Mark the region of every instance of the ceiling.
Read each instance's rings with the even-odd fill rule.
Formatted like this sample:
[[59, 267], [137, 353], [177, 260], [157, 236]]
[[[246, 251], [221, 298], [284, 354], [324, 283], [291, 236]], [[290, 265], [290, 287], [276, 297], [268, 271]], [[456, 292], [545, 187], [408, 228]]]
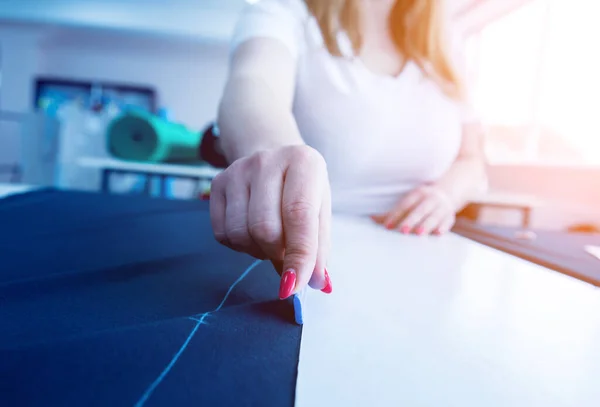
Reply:
[[[248, 0], [0, 0], [0, 28], [5, 23], [45, 24], [54, 26], [105, 29], [159, 35], [181, 36], [194, 39], [227, 40], [230, 36], [238, 15]], [[465, 20], [465, 15], [476, 9], [481, 9], [482, 5], [515, 3], [527, 0], [447, 0], [452, 14]]]
[[0, 20], [15, 23], [34, 23], [91, 28], [104, 28], [137, 32], [218, 39], [228, 39], [238, 14], [245, 5], [246, 0], [0, 0]]

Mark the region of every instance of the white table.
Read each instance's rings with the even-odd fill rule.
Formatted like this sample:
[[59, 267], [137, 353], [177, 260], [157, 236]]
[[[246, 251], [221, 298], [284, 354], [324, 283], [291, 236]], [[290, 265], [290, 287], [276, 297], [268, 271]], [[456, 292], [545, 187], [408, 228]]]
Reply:
[[475, 407], [600, 407], [600, 291], [592, 286], [561, 274], [542, 268], [453, 235], [437, 238], [408, 237], [376, 227], [370, 221], [336, 217], [333, 227], [333, 249], [328, 270], [332, 278], [333, 292], [330, 296], [311, 290], [307, 296], [296, 396], [296, 407], [340, 406]]
[[151, 178], [156, 177], [160, 179], [160, 188], [159, 195], [164, 196], [166, 192], [166, 188], [165, 184], [168, 177], [191, 179], [195, 181], [210, 181], [222, 170], [206, 165], [199, 166], [167, 164], [154, 164], [133, 162], [108, 158], [99, 158], [85, 157], [78, 160], [78, 165], [83, 167], [99, 169], [102, 173], [101, 184], [101, 190], [108, 193], [110, 186], [110, 178], [112, 174], [134, 174], [146, 176], [148, 180], [146, 183], [146, 192], [149, 192]]
[[0, 183], [0, 198], [2, 198], [11, 195], [24, 193], [37, 188], [35, 186], [18, 184], [8, 184]]

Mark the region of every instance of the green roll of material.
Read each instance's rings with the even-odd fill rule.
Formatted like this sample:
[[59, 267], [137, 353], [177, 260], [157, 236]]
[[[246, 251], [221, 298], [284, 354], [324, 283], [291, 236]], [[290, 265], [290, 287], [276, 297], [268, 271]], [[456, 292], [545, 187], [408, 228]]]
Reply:
[[203, 133], [196, 131], [192, 131], [180, 124], [171, 122], [144, 112], [129, 112], [112, 121], [107, 130], [108, 150], [114, 157], [125, 160], [143, 162], [162, 162], [199, 163], [198, 151]]

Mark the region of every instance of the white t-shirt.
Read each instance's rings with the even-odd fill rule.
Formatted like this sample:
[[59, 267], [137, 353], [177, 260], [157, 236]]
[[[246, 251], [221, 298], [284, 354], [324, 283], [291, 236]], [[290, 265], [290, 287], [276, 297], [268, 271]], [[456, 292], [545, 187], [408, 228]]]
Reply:
[[364, 215], [387, 212], [409, 191], [422, 184], [436, 180], [447, 171], [455, 159], [460, 148], [463, 108], [444, 95], [437, 85], [425, 78], [417, 66], [410, 62], [398, 77], [378, 75], [372, 72], [357, 58], [352, 58], [352, 49], [346, 36], [340, 35], [339, 42], [345, 57], [332, 57], [324, 46], [321, 34], [315, 19], [311, 16], [302, 0], [261, 0], [244, 11], [233, 36], [233, 49], [251, 38], [266, 37], [281, 41], [287, 48], [297, 64], [297, 72], [293, 113], [304, 141], [322, 154], [327, 163], [332, 191], [333, 212]]

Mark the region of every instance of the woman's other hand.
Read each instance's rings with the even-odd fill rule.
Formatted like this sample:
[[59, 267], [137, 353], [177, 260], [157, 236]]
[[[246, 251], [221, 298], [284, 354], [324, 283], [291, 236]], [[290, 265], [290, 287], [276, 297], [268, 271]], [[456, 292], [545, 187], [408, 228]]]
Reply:
[[455, 207], [449, 195], [441, 188], [435, 185], [425, 185], [416, 189], [405, 195], [397, 205], [389, 213], [373, 215], [372, 219], [376, 222], [383, 225], [390, 230], [394, 229], [399, 231], [404, 234], [414, 233], [418, 235], [427, 235], [431, 234], [440, 235], [447, 233], [455, 223], [455, 216], [456, 212]]
[[211, 186], [210, 213], [214, 235], [219, 242], [235, 250], [249, 254], [257, 258], [271, 260], [274, 265], [281, 265], [281, 275], [280, 298], [287, 298], [308, 284], [327, 293], [331, 292], [331, 282], [325, 269], [330, 245], [331, 198], [325, 161], [317, 151], [305, 145], [295, 145], [258, 152], [237, 160], [215, 178]]

